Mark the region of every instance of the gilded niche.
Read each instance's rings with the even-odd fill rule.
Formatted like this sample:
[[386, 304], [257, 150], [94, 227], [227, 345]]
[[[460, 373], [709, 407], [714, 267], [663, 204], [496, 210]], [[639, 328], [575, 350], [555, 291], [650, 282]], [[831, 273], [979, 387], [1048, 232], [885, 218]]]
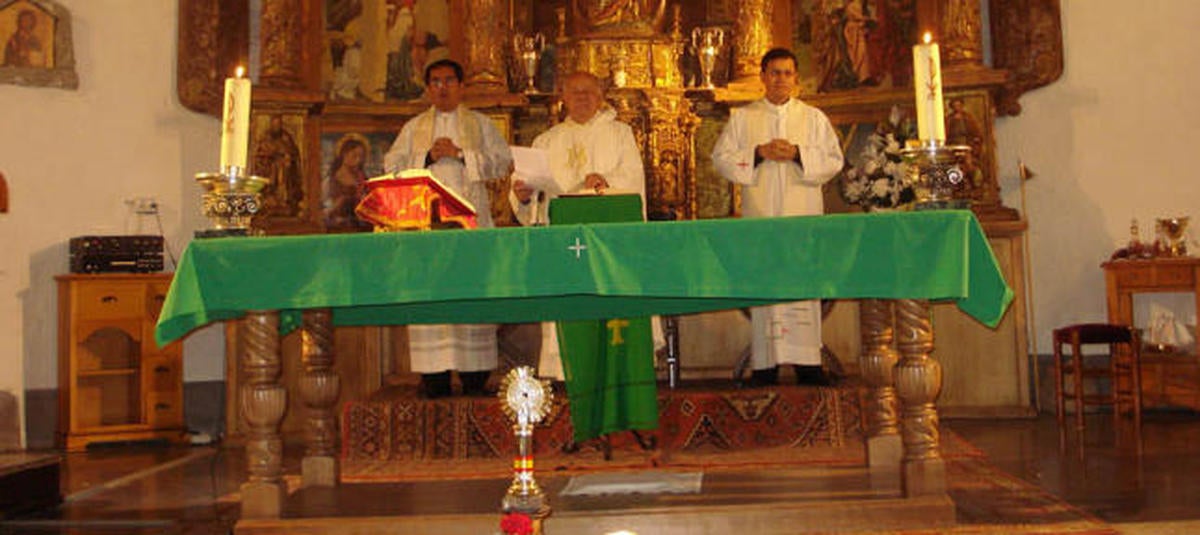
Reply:
[[645, 36], [661, 33], [665, 10], [666, 0], [573, 0], [575, 19], [584, 33], [590, 36]]

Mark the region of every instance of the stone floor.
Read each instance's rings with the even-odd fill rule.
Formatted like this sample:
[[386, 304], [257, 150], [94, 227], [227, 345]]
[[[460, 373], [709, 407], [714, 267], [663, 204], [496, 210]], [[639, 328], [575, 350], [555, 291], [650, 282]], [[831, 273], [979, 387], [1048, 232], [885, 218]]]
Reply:
[[[1200, 533], [1200, 458], [1194, 446], [1200, 442], [1200, 415], [1188, 412], [1153, 412], [1146, 414], [1140, 454], [1127, 430], [1115, 431], [1107, 415], [1089, 415], [1087, 431], [1081, 437], [1061, 435], [1052, 415], [1030, 420], [949, 420], [942, 423], [986, 453], [992, 464], [1059, 497], [1125, 533]], [[179, 449], [141, 445], [98, 446], [85, 453], [65, 455], [62, 471], [64, 502], [59, 508], [21, 518], [0, 520], [0, 533], [141, 534], [179, 533], [194, 534], [229, 533], [240, 512], [237, 503], [228, 499], [245, 477], [244, 458], [237, 449], [206, 447]], [[298, 464], [289, 450], [284, 473], [299, 473]]]

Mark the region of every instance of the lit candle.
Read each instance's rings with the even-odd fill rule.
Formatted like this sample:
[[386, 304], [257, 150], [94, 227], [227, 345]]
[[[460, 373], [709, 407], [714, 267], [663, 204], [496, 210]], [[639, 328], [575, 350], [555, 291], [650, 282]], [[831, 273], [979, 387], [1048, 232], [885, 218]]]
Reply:
[[927, 32], [924, 35], [924, 42], [913, 46], [914, 80], [919, 139], [923, 141], [945, 141], [944, 111], [939, 48], [936, 43], [931, 43], [931, 34]]
[[244, 77], [244, 69], [239, 66], [236, 72], [236, 77], [226, 79], [223, 110], [220, 162], [222, 171], [227, 171], [229, 167], [234, 166], [244, 169], [246, 165], [248, 148], [251, 92], [251, 81]]

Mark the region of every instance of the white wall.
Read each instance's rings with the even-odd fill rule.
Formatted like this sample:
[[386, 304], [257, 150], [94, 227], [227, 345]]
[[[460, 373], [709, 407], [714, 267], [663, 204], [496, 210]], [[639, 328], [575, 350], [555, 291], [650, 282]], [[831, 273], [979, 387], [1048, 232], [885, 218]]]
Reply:
[[[1050, 329], [1071, 323], [1106, 319], [1105, 285], [1100, 263], [1128, 240], [1131, 218], [1139, 220], [1143, 240], [1152, 240], [1155, 217], [1199, 215], [1200, 202], [1200, 102], [1196, 90], [1200, 85], [1200, 39], [1194, 31], [1200, 26], [1200, 3], [1193, 0], [1142, 0], [1134, 3], [1111, 0], [1062, 0], [1065, 70], [1059, 81], [1023, 96], [1021, 115], [997, 122], [997, 146], [1006, 205], [1020, 207], [1017, 162], [1021, 158], [1039, 175], [1026, 184], [1032, 263], [1035, 316], [1039, 353], [1049, 353]], [[1195, 314], [1189, 297], [1174, 296], [1167, 305], [1182, 303], [1184, 318], [1194, 324]]]
[[[177, 2], [161, 0], [58, 0], [72, 14], [74, 45], [80, 85], [77, 91], [0, 85], [0, 171], [6, 175], [10, 194], [10, 214], [0, 214], [0, 360], [0, 389], [20, 394], [25, 390], [57, 387], [55, 275], [68, 272], [66, 243], [73, 235], [130, 233], [136, 221], [123, 201], [135, 197], [154, 197], [160, 205], [162, 224], [171, 249], [179, 255], [195, 228], [204, 227], [194, 173], [216, 169], [218, 156], [218, 120], [186, 110], [179, 104], [175, 89]], [[189, 381], [223, 377], [219, 335], [189, 346], [184, 372]]]

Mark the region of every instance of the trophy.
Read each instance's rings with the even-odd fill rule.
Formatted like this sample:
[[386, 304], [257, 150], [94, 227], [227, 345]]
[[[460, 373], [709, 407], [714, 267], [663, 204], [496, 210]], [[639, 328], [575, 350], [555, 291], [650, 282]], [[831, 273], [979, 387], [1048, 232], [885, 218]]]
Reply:
[[693, 29], [691, 36], [691, 45], [693, 52], [697, 57], [700, 65], [703, 88], [708, 89], [714, 89], [715, 87], [712, 81], [712, 76], [718, 54], [724, 45], [724, 30], [719, 27], [697, 27]]
[[920, 142], [913, 141], [901, 151], [901, 156], [907, 167], [907, 177], [909, 182], [913, 184], [915, 195], [914, 210], [942, 209], [966, 209], [970, 207], [970, 201], [962, 194], [966, 176], [961, 163], [972, 149], [966, 145], [947, 145], [939, 140], [933, 139]]
[[1157, 232], [1160, 237], [1160, 254], [1163, 256], [1174, 257], [1182, 257], [1187, 256], [1186, 239], [1185, 233], [1189, 222], [1189, 217], [1176, 217], [1172, 218], [1161, 218], [1156, 221]]
[[513, 369], [503, 378], [499, 394], [503, 410], [514, 423], [514, 431], [518, 440], [518, 451], [514, 463], [514, 478], [502, 501], [502, 511], [507, 512], [517, 512], [539, 517], [549, 515], [549, 507], [545, 502], [544, 495], [534, 478], [534, 465], [532, 453], [532, 442], [533, 426], [544, 418], [551, 408], [552, 392], [548, 382], [535, 377], [533, 367], [522, 366]]
[[539, 32], [528, 35], [518, 32], [513, 38], [513, 50], [522, 63], [525, 72], [526, 82], [525, 93], [530, 94], [537, 93], [536, 81], [540, 56], [545, 46], [545, 36]]

